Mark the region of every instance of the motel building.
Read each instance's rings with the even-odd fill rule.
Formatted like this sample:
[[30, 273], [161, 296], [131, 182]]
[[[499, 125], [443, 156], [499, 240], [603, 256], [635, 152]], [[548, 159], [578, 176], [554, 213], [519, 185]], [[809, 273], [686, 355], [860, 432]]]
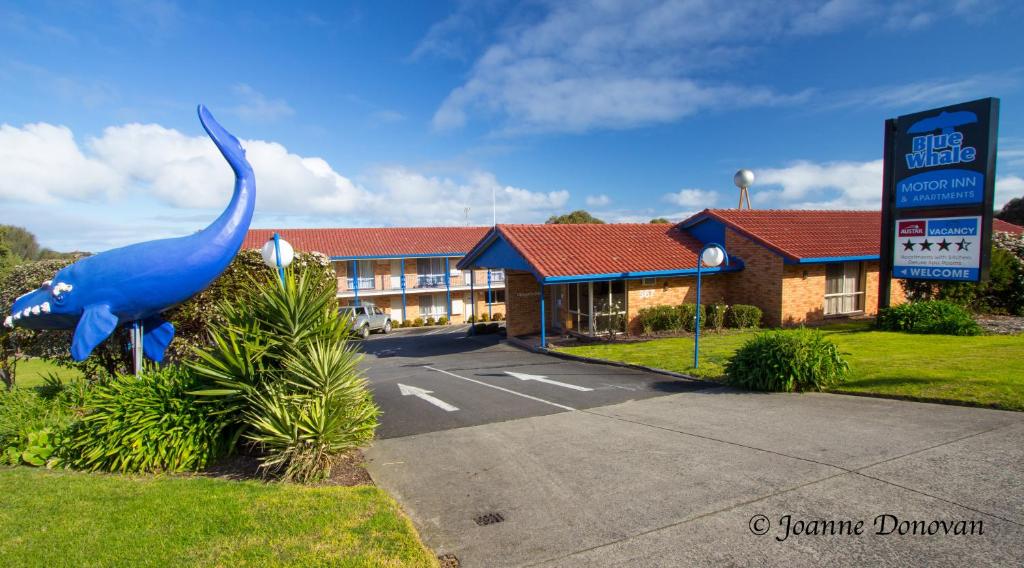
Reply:
[[[696, 302], [696, 261], [704, 243], [717, 243], [725, 247], [731, 262], [718, 268], [702, 268], [702, 303], [749, 304], [762, 308], [764, 327], [810, 324], [877, 314], [881, 217], [878, 211], [844, 211], [707, 209], [677, 224], [533, 225], [497, 225], [459, 262], [459, 269], [500, 269], [505, 271], [508, 336], [540, 335], [543, 341], [552, 335], [606, 336], [610, 334], [640, 334], [638, 313], [646, 307]], [[996, 220], [995, 231], [1020, 232], [1021, 228]], [[904, 300], [901, 287], [894, 284], [891, 300], [895, 304]]]
[[[505, 314], [508, 336], [573, 335], [641, 334], [637, 315], [645, 307], [696, 302], [696, 261], [704, 243], [722, 244], [730, 257], [728, 265], [702, 269], [702, 303], [751, 304], [763, 310], [763, 327], [809, 324], [876, 315], [877, 307], [881, 218], [878, 211], [707, 209], [677, 224], [498, 225], [494, 227], [437, 227], [282, 229], [276, 231], [297, 250], [327, 254], [337, 275], [339, 302], [343, 305], [371, 304], [390, 314], [393, 321], [446, 317], [453, 323], [465, 323], [470, 315]], [[244, 247], [258, 249], [273, 235], [274, 229], [255, 229], [248, 232]], [[995, 219], [993, 230], [1021, 234], [1024, 229]], [[892, 286], [892, 304], [904, 300], [899, 284]]]
[[467, 252], [488, 233], [491, 227], [404, 227], [398, 228], [255, 229], [248, 232], [243, 247], [258, 249], [277, 232], [298, 251], [317, 252], [329, 256], [337, 278], [338, 295], [340, 305], [372, 305], [390, 314], [393, 321], [447, 317], [453, 323], [463, 323], [474, 309], [477, 315], [505, 314], [505, 276], [501, 269], [461, 270], [457, 266]]

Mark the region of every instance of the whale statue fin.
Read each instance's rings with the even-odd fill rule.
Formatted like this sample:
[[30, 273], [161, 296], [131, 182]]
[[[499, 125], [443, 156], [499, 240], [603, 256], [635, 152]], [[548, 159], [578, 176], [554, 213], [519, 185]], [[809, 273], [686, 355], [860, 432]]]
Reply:
[[95, 304], [86, 307], [78, 323], [74, 333], [71, 348], [72, 358], [77, 361], [83, 361], [90, 355], [94, 348], [111, 335], [118, 325], [118, 318], [111, 312], [109, 304]]
[[143, 321], [143, 352], [146, 357], [158, 363], [162, 362], [166, 349], [173, 339], [175, 332], [173, 324], [164, 320], [158, 316], [154, 316]]

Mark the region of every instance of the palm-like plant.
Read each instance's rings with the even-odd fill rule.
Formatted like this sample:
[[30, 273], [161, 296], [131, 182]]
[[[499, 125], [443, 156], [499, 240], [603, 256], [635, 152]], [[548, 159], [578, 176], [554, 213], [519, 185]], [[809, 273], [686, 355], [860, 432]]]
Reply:
[[332, 455], [361, 446], [373, 437], [379, 413], [358, 370], [360, 355], [349, 339], [350, 322], [337, 313], [335, 290], [329, 283], [287, 272], [283, 284], [275, 278], [253, 283], [260, 288], [251, 303], [221, 305], [223, 324], [212, 327], [211, 346], [198, 352], [198, 360], [189, 365], [205, 386], [193, 394], [224, 400], [237, 425], [237, 434], [259, 444], [265, 452], [260, 463], [266, 472], [280, 473], [284, 479], [307, 482], [329, 475]]

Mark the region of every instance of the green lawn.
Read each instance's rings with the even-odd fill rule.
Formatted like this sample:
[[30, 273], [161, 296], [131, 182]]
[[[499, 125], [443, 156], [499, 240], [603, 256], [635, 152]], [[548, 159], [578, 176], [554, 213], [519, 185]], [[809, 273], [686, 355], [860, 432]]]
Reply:
[[76, 370], [60, 367], [45, 359], [34, 358], [23, 360], [18, 362], [15, 376], [16, 385], [24, 387], [29, 387], [41, 385], [45, 376], [49, 374], [54, 374], [65, 380], [76, 378], [82, 376]]
[[437, 566], [434, 557], [419, 541], [416, 532], [391, 498], [375, 487], [307, 487], [287, 484], [231, 481], [197, 477], [125, 476], [0, 467], [0, 566], [418, 566]]
[[[946, 401], [1024, 411], [1024, 335], [965, 337], [911, 334], [875, 331], [866, 323], [832, 325], [822, 328], [840, 347], [851, 366], [851, 379], [835, 392], [869, 393], [929, 400]], [[565, 352], [581, 356], [638, 364], [716, 379], [721, 377], [728, 358], [754, 331], [702, 335], [700, 365], [698, 369], [692, 368], [693, 338], [672, 338], [633, 343], [596, 344], [562, 348]]]

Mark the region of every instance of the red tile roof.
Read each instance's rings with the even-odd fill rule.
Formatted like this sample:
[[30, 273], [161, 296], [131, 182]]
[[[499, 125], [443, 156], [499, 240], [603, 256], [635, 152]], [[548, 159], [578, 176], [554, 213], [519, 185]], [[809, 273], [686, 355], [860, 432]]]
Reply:
[[332, 257], [397, 257], [419, 255], [449, 254], [455, 256], [464, 255], [488, 233], [490, 227], [396, 227], [392, 228], [333, 228], [311, 229], [250, 229], [243, 244], [243, 248], [260, 248], [276, 231], [298, 251], [319, 252]]
[[689, 227], [705, 217], [715, 219], [762, 244], [793, 259], [879, 255], [880, 247], [881, 215], [878, 211], [802, 210], [769, 210], [709, 209], [697, 214], [683, 222], [683, 227]]
[[692, 269], [696, 268], [696, 257], [702, 245], [696, 238], [672, 225], [662, 224], [536, 224], [532, 225], [498, 225], [498, 231], [542, 277], [549, 277]]
[[1024, 227], [998, 219], [993, 219], [993, 231], [1004, 232], [1019, 235], [1024, 235]]

